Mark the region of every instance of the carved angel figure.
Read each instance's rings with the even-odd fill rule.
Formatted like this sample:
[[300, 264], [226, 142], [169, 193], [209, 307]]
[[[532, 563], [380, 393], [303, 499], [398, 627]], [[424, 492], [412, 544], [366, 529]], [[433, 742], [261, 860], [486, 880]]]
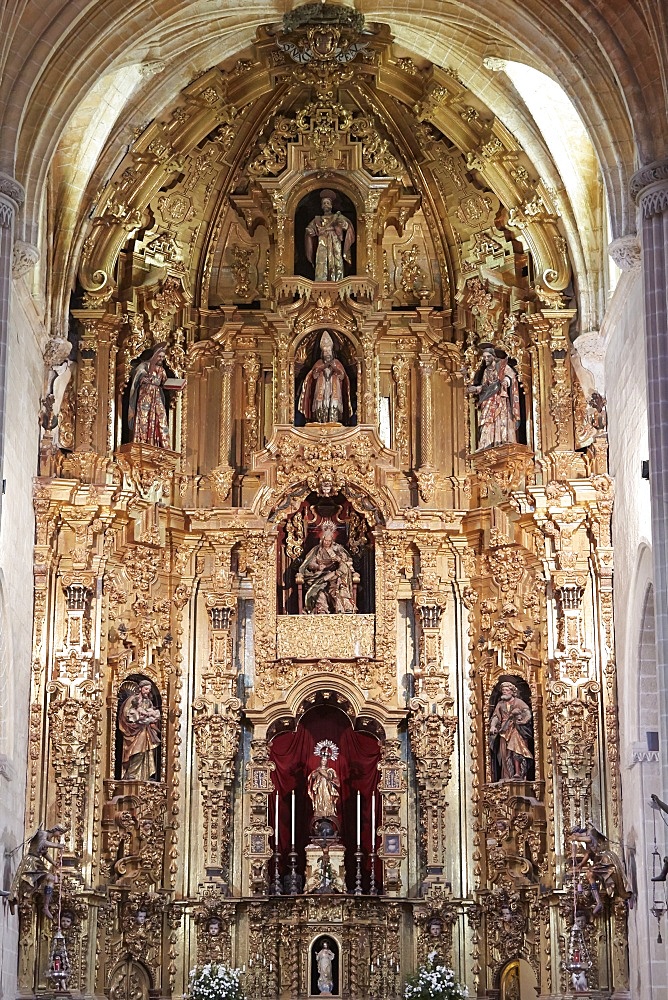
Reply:
[[326, 330], [322, 335], [320, 342], [321, 357], [315, 364], [304, 380], [299, 399], [298, 408], [308, 421], [322, 423], [334, 423], [346, 421], [352, 413], [350, 397], [350, 383], [343, 364], [334, 357], [334, 344], [330, 335]]
[[352, 223], [342, 215], [340, 211], [333, 212], [333, 206], [336, 200], [336, 193], [330, 190], [320, 191], [322, 214], [314, 217], [307, 227], [305, 233], [305, 246], [307, 259], [315, 266], [315, 280], [318, 282], [343, 280], [344, 274], [344, 260], [350, 264], [350, 249], [355, 240], [355, 232]]
[[156, 749], [160, 744], [160, 727], [161, 713], [154, 703], [151, 684], [147, 679], [139, 682], [136, 691], [128, 696], [120, 707], [118, 725], [123, 737], [122, 776], [123, 780], [149, 780], [157, 777], [157, 768]]
[[475, 395], [478, 411], [478, 451], [498, 445], [517, 442], [517, 430], [520, 418], [519, 390], [516, 373], [506, 357], [499, 358], [492, 344], [482, 344], [482, 362], [474, 378], [474, 383], [466, 388], [467, 395]]

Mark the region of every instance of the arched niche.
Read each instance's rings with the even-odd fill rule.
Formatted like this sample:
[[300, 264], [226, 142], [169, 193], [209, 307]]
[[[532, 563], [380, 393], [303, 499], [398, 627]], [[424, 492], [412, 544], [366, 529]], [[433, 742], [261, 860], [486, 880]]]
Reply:
[[[336, 183], [336, 179], [330, 184], [324, 184], [313, 190], [299, 200], [294, 214], [294, 273], [312, 280], [316, 280], [314, 264], [308, 260], [306, 242], [307, 229], [314, 219], [322, 214], [322, 192], [332, 193], [335, 197], [331, 208], [334, 213], [339, 212], [351, 224], [353, 233], [357, 235], [357, 211], [352, 200]], [[356, 275], [357, 271], [357, 239], [355, 238], [349, 249], [350, 263], [344, 261], [344, 276]]]
[[534, 1000], [538, 990], [537, 980], [534, 972], [529, 963], [523, 959], [514, 959], [505, 965], [501, 971], [500, 980], [500, 1000]]
[[[119, 687], [116, 714], [114, 767], [115, 780], [147, 780], [159, 782], [162, 778], [163, 750], [162, 701], [160, 693], [153, 681], [141, 674], [131, 674], [123, 680]], [[136, 760], [140, 755], [144, 759]]]
[[[333, 525], [335, 543], [343, 547], [351, 557], [354, 573], [354, 601], [356, 612], [372, 614], [375, 608], [374, 538], [365, 519], [341, 492], [331, 497], [323, 497], [312, 491], [301, 503], [297, 510], [279, 524], [277, 536], [277, 610], [279, 614], [311, 613], [311, 609], [307, 606], [309, 589], [308, 580], [301, 582], [303, 566], [309, 554], [322, 543], [322, 533], [326, 525]], [[334, 605], [329, 600], [328, 606], [333, 613]]]
[[[309, 996], [340, 996], [340, 978], [341, 946], [337, 937], [331, 934], [324, 933], [317, 936], [311, 943], [309, 949], [309, 965], [310, 973]], [[322, 981], [318, 963], [318, 956], [326, 946], [332, 956], [329, 960], [331, 964], [331, 970], [332, 986], [329, 992], [321, 991], [320, 985]]]
[[309, 422], [300, 407], [305, 380], [314, 367], [321, 358], [323, 337], [326, 333], [333, 343], [333, 358], [343, 364], [348, 380], [349, 412], [345, 414], [341, 422], [345, 426], [355, 426], [358, 422], [358, 383], [360, 374], [360, 365], [355, 347], [349, 338], [334, 326], [324, 328], [317, 328], [312, 330], [297, 343], [294, 354], [294, 386], [295, 390], [294, 407], [294, 425], [298, 427], [304, 426]]
[[[381, 740], [371, 731], [357, 731], [351, 705], [344, 702], [338, 705], [336, 698], [323, 698], [314, 693], [311, 701], [301, 705], [300, 718], [294, 731], [277, 731], [270, 742], [269, 755], [275, 766], [272, 772], [272, 779], [278, 800], [280, 870], [283, 878], [288, 874], [288, 852], [292, 844], [292, 799], [294, 791], [294, 843], [297, 856], [297, 868], [302, 873], [306, 868], [306, 846], [313, 841], [313, 806], [308, 793], [308, 777], [320, 764], [320, 758], [314, 754], [314, 748], [323, 740], [331, 741], [337, 748], [337, 756], [328, 762], [336, 773], [339, 786], [337, 813], [338, 839], [345, 849], [345, 877], [348, 891], [353, 891], [355, 884], [355, 851], [357, 844], [357, 806], [359, 792], [360, 821], [359, 826], [364, 856], [362, 878], [364, 886], [369, 882], [370, 872], [369, 850], [371, 842], [372, 798], [376, 800], [375, 813], [377, 829], [381, 825], [380, 798], [377, 792], [382, 746]], [[270, 799], [270, 825], [275, 828], [276, 797]], [[377, 885], [381, 872], [378, 864], [375, 874]]]

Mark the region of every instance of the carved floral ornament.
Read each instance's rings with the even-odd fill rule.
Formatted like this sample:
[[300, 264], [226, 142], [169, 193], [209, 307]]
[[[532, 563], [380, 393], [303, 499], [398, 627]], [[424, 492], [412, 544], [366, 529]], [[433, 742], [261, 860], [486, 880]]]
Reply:
[[[269, 456], [275, 457], [275, 486], [265, 486], [259, 492], [256, 507], [262, 518], [280, 509], [288, 498], [293, 509], [307, 493], [312, 491], [323, 497], [332, 497], [342, 490], [354, 504], [359, 504], [360, 498], [365, 495], [372, 506], [368, 510], [365, 505], [356, 508], [367, 517], [371, 516], [371, 510], [376, 509], [376, 516], [386, 521], [395, 511], [395, 503], [389, 490], [377, 483], [378, 464], [384, 450], [375, 434], [363, 428], [345, 431], [337, 441], [324, 432], [315, 440], [301, 435], [295, 430], [278, 433], [268, 447]], [[266, 460], [261, 457], [256, 465], [260, 469]]]

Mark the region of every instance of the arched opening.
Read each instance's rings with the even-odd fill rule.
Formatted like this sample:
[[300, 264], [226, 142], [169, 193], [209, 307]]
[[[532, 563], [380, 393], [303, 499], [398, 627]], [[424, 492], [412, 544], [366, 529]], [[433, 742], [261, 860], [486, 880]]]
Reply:
[[[350, 716], [337, 707], [313, 699], [313, 707], [305, 711], [295, 731], [276, 735], [270, 743], [270, 759], [276, 764], [272, 776], [276, 794], [270, 804], [270, 825], [276, 830], [276, 805], [278, 801], [278, 849], [281, 871], [287, 875], [288, 854], [294, 843], [299, 871], [307, 875], [306, 891], [318, 891], [315, 877], [319, 873], [308, 870], [309, 846], [327, 843], [330, 856], [342, 845], [345, 887], [351, 892], [355, 889], [355, 852], [359, 844], [363, 853], [363, 884], [367, 887], [370, 874], [373, 818], [377, 829], [380, 824], [379, 799], [377, 792], [382, 745], [375, 736], [355, 730]], [[326, 759], [322, 753], [323, 742], [328, 744]], [[322, 771], [323, 766], [335, 773], [328, 776]], [[314, 876], [309, 888], [308, 875]], [[381, 876], [377, 866], [376, 881]]]

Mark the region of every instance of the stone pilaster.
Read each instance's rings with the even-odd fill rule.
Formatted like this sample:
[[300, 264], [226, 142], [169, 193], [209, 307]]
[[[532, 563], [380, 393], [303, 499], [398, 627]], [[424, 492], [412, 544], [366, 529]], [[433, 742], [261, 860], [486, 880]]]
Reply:
[[[9, 330], [10, 302], [14, 248], [14, 230], [16, 213], [23, 203], [25, 195], [24, 189], [15, 179], [0, 171], [0, 486], [3, 478], [4, 456], [4, 437], [6, 400], [7, 354]], [[3, 492], [0, 488], [0, 499]]]
[[668, 786], [668, 759], [664, 750], [668, 744], [668, 158], [644, 166], [631, 178], [631, 192], [639, 208], [644, 294], [648, 416], [654, 588], [656, 616], [656, 649], [659, 689], [664, 793]]

